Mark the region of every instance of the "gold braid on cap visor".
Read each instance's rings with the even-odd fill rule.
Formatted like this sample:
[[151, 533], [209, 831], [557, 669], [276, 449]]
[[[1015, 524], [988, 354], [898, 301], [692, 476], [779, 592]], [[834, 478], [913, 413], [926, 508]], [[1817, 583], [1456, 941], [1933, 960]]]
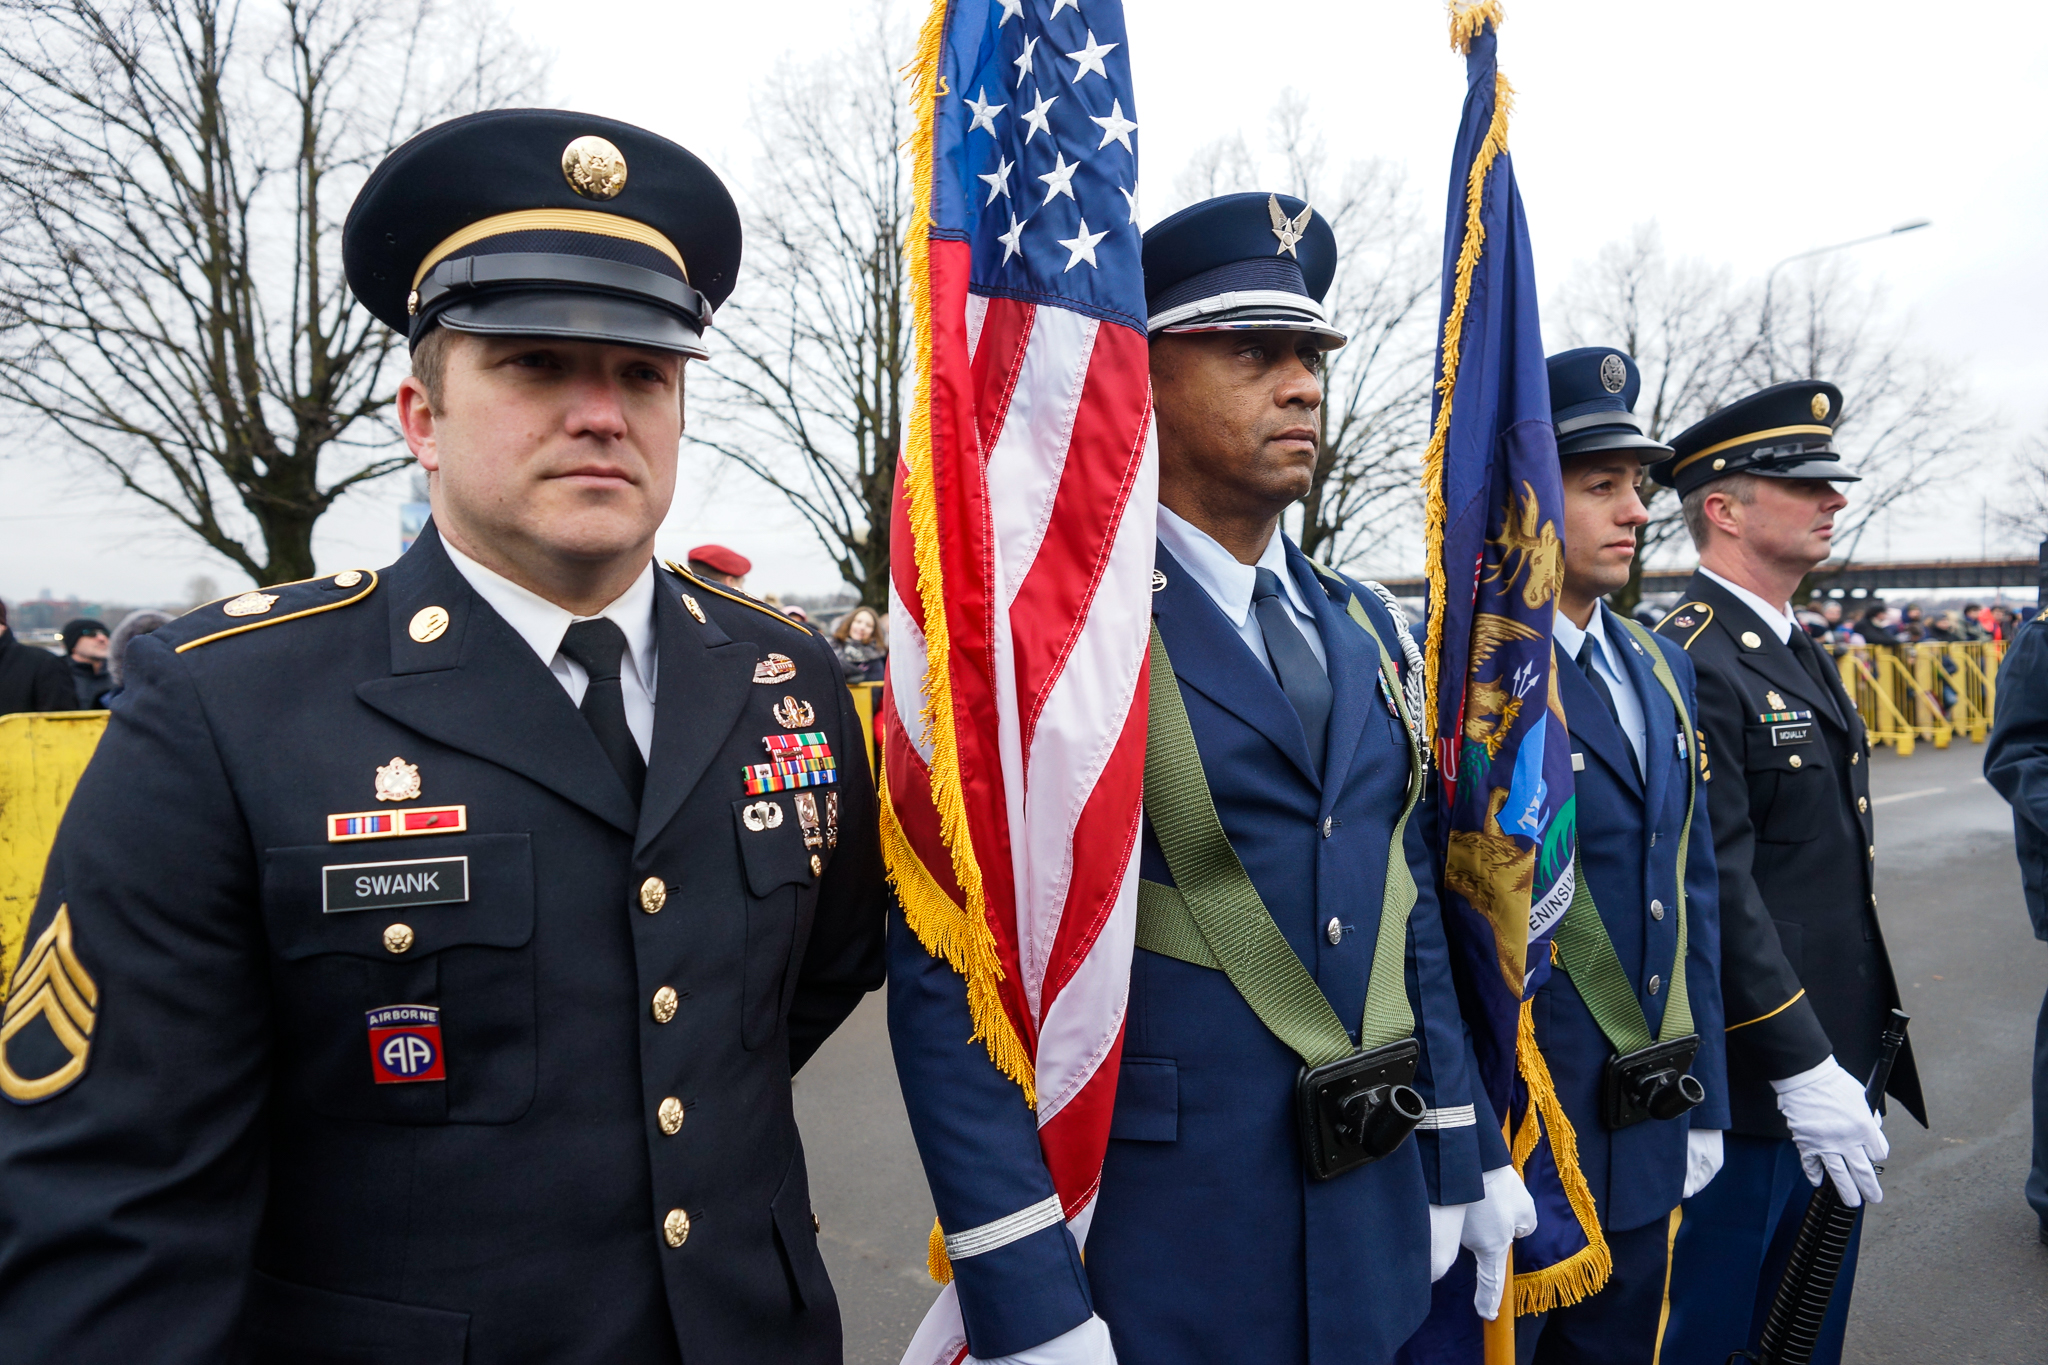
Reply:
[[411, 287], [416, 291], [432, 268], [465, 247], [493, 237], [523, 232], [552, 231], [592, 234], [634, 242], [652, 248], [674, 263], [689, 282], [688, 268], [676, 247], [663, 234], [644, 224], [619, 215], [580, 209], [536, 209], [510, 212], [479, 220], [448, 236], [427, 253], [412, 279]]
[[1686, 457], [1672, 467], [1673, 476], [1697, 461], [1740, 444], [1758, 442], [1780, 436], [1799, 434], [1816, 434], [1832, 438], [1833, 431], [1830, 427], [1815, 425], [1793, 425], [1753, 432], [1723, 441]]

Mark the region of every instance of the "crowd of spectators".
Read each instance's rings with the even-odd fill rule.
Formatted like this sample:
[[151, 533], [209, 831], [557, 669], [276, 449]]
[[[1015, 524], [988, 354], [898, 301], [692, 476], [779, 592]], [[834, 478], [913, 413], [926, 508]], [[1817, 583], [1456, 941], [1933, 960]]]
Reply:
[[1823, 599], [1798, 614], [1810, 637], [1830, 646], [1867, 645], [1894, 646], [1925, 643], [2008, 640], [2021, 622], [2032, 615], [2034, 609], [1971, 603], [1958, 610], [1941, 610], [1929, 617], [1916, 602], [1897, 609], [1873, 597], [1853, 604], [1854, 612], [1847, 611], [1839, 599]]
[[78, 618], [64, 625], [59, 653], [20, 640], [8, 626], [6, 604], [0, 600], [0, 714], [66, 712], [104, 709], [121, 685], [125, 652], [131, 641], [173, 619], [171, 614], [151, 609], [131, 610], [113, 630], [96, 618]]

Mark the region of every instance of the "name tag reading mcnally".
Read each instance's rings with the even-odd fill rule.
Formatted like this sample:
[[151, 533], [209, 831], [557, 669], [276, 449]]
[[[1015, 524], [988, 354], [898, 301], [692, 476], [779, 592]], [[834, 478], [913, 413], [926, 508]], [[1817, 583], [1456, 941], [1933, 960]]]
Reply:
[[325, 913], [332, 913], [467, 902], [469, 898], [467, 856], [323, 866]]
[[1809, 743], [1812, 739], [1812, 721], [1793, 724], [1776, 724], [1771, 727], [1772, 742], [1774, 747]]

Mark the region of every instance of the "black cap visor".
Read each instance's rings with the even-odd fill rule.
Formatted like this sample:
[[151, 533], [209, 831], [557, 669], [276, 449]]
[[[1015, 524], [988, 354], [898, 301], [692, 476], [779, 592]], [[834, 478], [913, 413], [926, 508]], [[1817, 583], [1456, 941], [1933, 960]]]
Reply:
[[1861, 481], [1861, 477], [1833, 458], [1831, 453], [1812, 458], [1780, 463], [1762, 463], [1727, 472], [1747, 473], [1765, 477], [1784, 479], [1813, 479], [1841, 482]]
[[[654, 349], [700, 359], [709, 357], [700, 332], [667, 308], [641, 301], [588, 291], [515, 290], [475, 294], [460, 298], [422, 319], [429, 325], [436, 323], [456, 331], [493, 336], [528, 336], [577, 340]], [[414, 345], [426, 330], [415, 328]]]
[[1560, 459], [1607, 450], [1625, 450], [1633, 452], [1646, 464], [1654, 458], [1659, 461], [1672, 455], [1671, 448], [1628, 426], [1608, 426], [1575, 433], [1558, 438], [1558, 449]]

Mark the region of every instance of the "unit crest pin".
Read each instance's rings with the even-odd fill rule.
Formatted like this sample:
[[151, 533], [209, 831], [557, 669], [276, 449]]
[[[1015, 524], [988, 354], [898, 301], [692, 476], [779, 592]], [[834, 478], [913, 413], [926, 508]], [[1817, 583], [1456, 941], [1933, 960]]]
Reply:
[[400, 757], [394, 756], [390, 763], [375, 769], [374, 787], [377, 800], [399, 802], [417, 799], [422, 793], [422, 785], [418, 766], [408, 763]]

